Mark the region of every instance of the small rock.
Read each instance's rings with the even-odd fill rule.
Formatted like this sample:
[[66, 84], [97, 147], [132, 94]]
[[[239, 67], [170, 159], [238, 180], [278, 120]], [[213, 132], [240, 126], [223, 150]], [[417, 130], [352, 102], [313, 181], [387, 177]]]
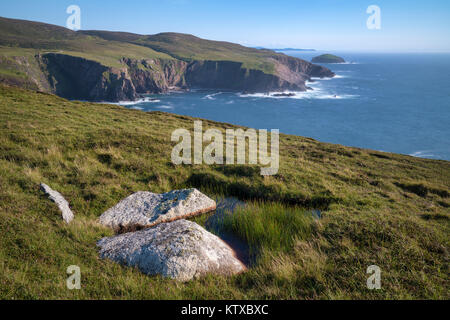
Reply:
[[152, 228], [101, 239], [96, 243], [100, 248], [100, 257], [104, 259], [110, 259], [123, 265], [136, 267], [142, 272], [149, 275], [160, 275], [181, 281], [187, 281], [210, 273], [214, 274], [231, 275], [245, 271], [245, 266], [236, 258], [233, 250], [219, 238], [192, 221], [178, 220], [174, 222], [160, 224]]
[[74, 216], [74, 215], [69, 206], [69, 204], [62, 195], [58, 192], [52, 189], [47, 185], [41, 182], [40, 186], [41, 190], [46, 193], [49, 197], [49, 199], [56, 203], [58, 207], [62, 214], [63, 220], [68, 224], [73, 220]]
[[276, 93], [271, 95], [274, 97], [292, 97], [297, 95], [294, 93]]
[[154, 226], [160, 223], [173, 221], [184, 218], [215, 210], [217, 203], [196, 189], [184, 189], [182, 190], [177, 190], [162, 194], [158, 194], [149, 192], [138, 192], [133, 194], [119, 202], [119, 203], [102, 214], [99, 219], [101, 224], [112, 228], [118, 231], [127, 231], [145, 228]]

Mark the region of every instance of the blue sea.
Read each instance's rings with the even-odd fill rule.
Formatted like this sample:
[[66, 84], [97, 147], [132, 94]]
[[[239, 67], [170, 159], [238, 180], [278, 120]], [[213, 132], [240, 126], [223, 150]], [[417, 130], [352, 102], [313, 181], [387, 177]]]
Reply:
[[[267, 93], [249, 94], [221, 91], [193, 90], [189, 92], [152, 95], [142, 101], [133, 104], [127, 103], [126, 107], [149, 111], [163, 111], [262, 129], [279, 129], [281, 133], [310, 137], [320, 141], [390, 152], [406, 154], [419, 157], [450, 160], [450, 54], [371, 54], [365, 53], [331, 52], [344, 58], [348, 62], [344, 64], [323, 64], [338, 75], [331, 79], [316, 80], [308, 84], [314, 91], [296, 93], [291, 97], [274, 97]], [[308, 60], [322, 52], [288, 51], [286, 54]]]

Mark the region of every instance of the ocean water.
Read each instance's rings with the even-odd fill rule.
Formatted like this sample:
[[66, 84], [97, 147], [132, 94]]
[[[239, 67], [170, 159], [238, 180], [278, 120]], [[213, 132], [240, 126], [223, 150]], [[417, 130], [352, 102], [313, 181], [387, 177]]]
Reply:
[[[184, 93], [172, 93], [161, 95], [152, 95], [136, 103], [124, 103], [127, 107], [148, 111], [162, 111], [208, 119], [262, 129], [278, 129], [283, 133], [310, 137], [320, 141], [429, 158], [450, 160], [450, 54], [376, 54], [333, 52], [349, 61], [345, 64], [322, 64], [336, 73], [337, 77], [330, 79], [316, 80], [309, 84], [313, 91], [295, 93], [293, 97], [274, 97], [267, 93], [249, 94], [221, 91], [194, 90]], [[290, 55], [308, 60], [322, 52], [290, 52], [285, 53]]]

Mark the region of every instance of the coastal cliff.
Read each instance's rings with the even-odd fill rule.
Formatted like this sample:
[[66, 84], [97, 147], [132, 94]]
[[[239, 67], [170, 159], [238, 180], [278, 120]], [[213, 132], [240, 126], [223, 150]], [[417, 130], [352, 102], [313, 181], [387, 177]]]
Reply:
[[[176, 33], [162, 33], [150, 36], [117, 32], [97, 31], [85, 31], [75, 32], [56, 26], [29, 21], [0, 18], [0, 82], [54, 94], [71, 100], [106, 101], [114, 102], [136, 100], [143, 94], [153, 94], [164, 93], [174, 89], [205, 88], [249, 92], [287, 91], [307, 91], [306, 82], [312, 77], [333, 77], [334, 73], [326, 68], [306, 61], [269, 50], [260, 50], [231, 43], [201, 39], [192, 35]], [[32, 38], [26, 34], [33, 34]]]
[[[188, 86], [215, 89], [221, 89], [236, 90], [250, 92], [260, 92], [289, 90], [306, 91], [305, 81], [309, 79], [313, 75], [301, 72], [283, 64], [276, 64], [277, 74], [268, 74], [258, 70], [243, 68], [242, 63], [229, 61], [197, 61], [189, 65], [186, 72], [186, 82]], [[329, 76], [334, 76], [331, 72], [323, 72]]]
[[[280, 60], [273, 59], [277, 74], [267, 74], [260, 70], [244, 68], [242, 63], [231, 61], [194, 61], [189, 63], [181, 60], [148, 59], [142, 60], [123, 58], [120, 61], [122, 68], [114, 68], [105, 66], [97, 62], [83, 58], [69, 55], [54, 53], [35, 56], [45, 77], [40, 77], [40, 85], [44, 90], [68, 99], [95, 101], [130, 101], [138, 99], [141, 94], [147, 94], [164, 93], [176, 88], [186, 89], [191, 88], [222, 89], [238, 91], [253, 92], [282, 91], [287, 90], [304, 91], [308, 89], [304, 83], [312, 77], [330, 77], [334, 75], [330, 70], [298, 59], [287, 57]], [[47, 82], [43, 85], [42, 78]]]

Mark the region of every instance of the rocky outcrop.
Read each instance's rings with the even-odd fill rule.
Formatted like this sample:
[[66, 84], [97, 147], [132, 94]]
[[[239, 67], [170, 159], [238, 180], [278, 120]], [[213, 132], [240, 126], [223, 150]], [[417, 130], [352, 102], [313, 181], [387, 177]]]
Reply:
[[100, 258], [109, 259], [127, 266], [137, 267], [142, 272], [149, 275], [160, 275], [181, 281], [187, 281], [209, 274], [231, 275], [245, 271], [245, 267], [235, 256], [233, 250], [220, 239], [193, 222], [185, 220], [178, 220], [174, 222], [160, 224], [155, 227], [144, 230], [101, 239], [97, 244], [100, 249]]
[[62, 195], [58, 192], [52, 189], [47, 185], [41, 182], [40, 186], [41, 190], [48, 195], [49, 199], [56, 203], [60, 211], [61, 211], [63, 220], [68, 224], [73, 220], [74, 216], [74, 215], [69, 206], [69, 204]]
[[154, 226], [164, 222], [168, 222], [188, 217], [215, 210], [216, 206], [216, 202], [200, 192], [196, 189], [186, 189], [182, 190], [177, 190], [162, 194], [158, 194], [149, 192], [138, 192], [133, 194], [119, 202], [119, 203], [102, 214], [99, 219], [100, 223], [111, 228], [119, 232], [131, 231]]

